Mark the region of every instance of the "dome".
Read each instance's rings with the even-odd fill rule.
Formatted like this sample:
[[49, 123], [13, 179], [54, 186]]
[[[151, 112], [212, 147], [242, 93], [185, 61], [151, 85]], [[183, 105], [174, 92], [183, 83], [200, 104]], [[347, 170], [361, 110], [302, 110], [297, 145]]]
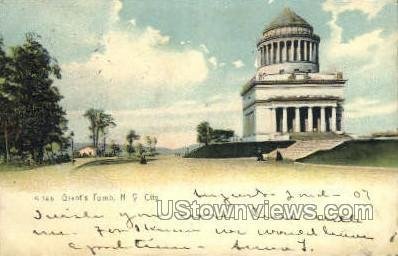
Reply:
[[289, 8], [285, 8], [280, 14], [278, 17], [277, 17], [265, 28], [264, 33], [268, 31], [276, 28], [294, 26], [305, 27], [312, 28], [312, 26], [305, 20]]

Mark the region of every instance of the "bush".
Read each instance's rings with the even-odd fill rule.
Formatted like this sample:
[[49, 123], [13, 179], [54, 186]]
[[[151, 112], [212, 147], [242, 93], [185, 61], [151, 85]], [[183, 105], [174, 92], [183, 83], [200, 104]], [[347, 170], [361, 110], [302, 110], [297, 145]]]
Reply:
[[61, 155], [57, 155], [54, 160], [56, 161], [54, 162], [58, 164], [61, 163], [71, 162], [71, 158], [69, 154], [59, 154]]

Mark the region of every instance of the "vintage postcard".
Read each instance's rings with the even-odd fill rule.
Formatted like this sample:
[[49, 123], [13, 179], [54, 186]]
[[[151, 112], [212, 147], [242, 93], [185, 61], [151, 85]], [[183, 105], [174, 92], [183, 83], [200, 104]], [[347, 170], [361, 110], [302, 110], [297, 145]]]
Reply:
[[398, 4], [395, 0], [39, 0], [0, 0], [0, 256], [57, 256], [168, 255], [172, 256], [231, 255], [398, 256], [398, 29]]

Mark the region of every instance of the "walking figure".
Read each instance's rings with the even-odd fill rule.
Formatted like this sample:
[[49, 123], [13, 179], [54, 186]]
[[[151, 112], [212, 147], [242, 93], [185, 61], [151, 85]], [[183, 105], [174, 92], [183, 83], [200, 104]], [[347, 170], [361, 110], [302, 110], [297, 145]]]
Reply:
[[258, 148], [257, 153], [257, 161], [264, 161], [264, 158], [262, 152], [260, 148]]
[[144, 154], [141, 154], [140, 159], [140, 164], [147, 164], [147, 161]]

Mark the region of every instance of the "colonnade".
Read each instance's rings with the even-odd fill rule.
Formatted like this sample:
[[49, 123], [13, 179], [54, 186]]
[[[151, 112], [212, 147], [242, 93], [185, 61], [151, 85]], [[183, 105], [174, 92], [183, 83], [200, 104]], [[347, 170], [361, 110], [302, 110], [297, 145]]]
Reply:
[[337, 106], [310, 106], [308, 107], [285, 107], [271, 108], [271, 120], [274, 133], [275, 132], [280, 132], [284, 133], [291, 132], [311, 132], [315, 131], [322, 132], [332, 132], [341, 131], [342, 129], [341, 125], [342, 125], [341, 121], [337, 117]]
[[258, 49], [258, 54], [259, 52], [261, 66], [287, 62], [306, 61], [311, 62], [318, 63], [319, 53], [319, 43], [315, 41], [300, 39], [296, 40], [284, 40], [273, 42], [265, 43], [261, 45]]

